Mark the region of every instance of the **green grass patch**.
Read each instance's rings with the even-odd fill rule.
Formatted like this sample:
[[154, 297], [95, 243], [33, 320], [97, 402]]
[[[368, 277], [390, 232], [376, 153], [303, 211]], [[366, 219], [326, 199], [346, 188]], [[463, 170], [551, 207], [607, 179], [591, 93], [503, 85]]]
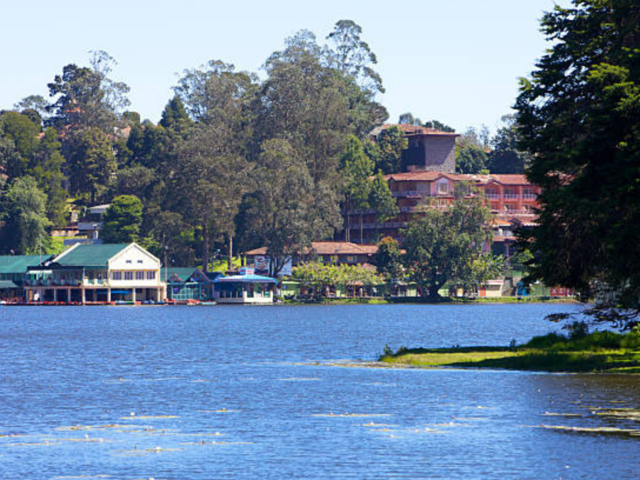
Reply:
[[533, 339], [524, 346], [512, 347], [478, 347], [435, 349], [409, 349], [403, 348], [392, 354], [387, 348], [379, 360], [383, 363], [424, 367], [466, 367], [558, 372], [600, 372], [640, 374], [640, 331], [635, 331], [625, 334], [610, 332], [597, 332], [574, 339], [555, 333]]

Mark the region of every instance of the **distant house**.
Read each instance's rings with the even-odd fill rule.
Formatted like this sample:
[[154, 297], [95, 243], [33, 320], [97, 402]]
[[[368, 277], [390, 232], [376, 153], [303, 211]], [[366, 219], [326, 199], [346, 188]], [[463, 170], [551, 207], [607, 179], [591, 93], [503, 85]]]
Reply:
[[[295, 266], [302, 262], [315, 260], [326, 263], [358, 265], [375, 263], [373, 259], [379, 248], [375, 245], [359, 245], [354, 243], [341, 241], [318, 241], [311, 243], [311, 247], [305, 250], [301, 255], [297, 256], [291, 260], [291, 266]], [[266, 246], [257, 249], [251, 250], [245, 253], [249, 265], [253, 266], [257, 274], [265, 275], [268, 274], [269, 264], [269, 259]]]
[[74, 245], [78, 243], [90, 244], [97, 243], [101, 243], [99, 236], [100, 228], [101, 230], [104, 215], [111, 204], [104, 204], [91, 207], [88, 208], [84, 217], [77, 222], [77, 235], [82, 238], [67, 239], [64, 242], [66, 246]]
[[45, 301], [50, 302], [78, 303], [123, 301], [130, 302], [158, 302], [166, 298], [166, 284], [161, 280], [160, 271], [161, 265], [160, 260], [135, 243], [125, 244], [76, 245], [59, 255], [37, 266], [29, 267], [25, 284], [27, 300], [31, 302]]
[[51, 255], [13, 255], [9, 256], [0, 256], [0, 299], [14, 301], [24, 301], [24, 285], [27, 272], [29, 268], [38, 266], [42, 261], [50, 259]]

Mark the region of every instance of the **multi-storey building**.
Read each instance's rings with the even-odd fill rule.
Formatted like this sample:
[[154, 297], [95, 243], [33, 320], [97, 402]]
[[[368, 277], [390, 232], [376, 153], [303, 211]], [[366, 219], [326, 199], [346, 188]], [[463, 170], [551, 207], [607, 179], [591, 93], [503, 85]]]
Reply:
[[479, 191], [495, 215], [494, 231], [497, 242], [503, 242], [508, 256], [509, 246], [514, 242], [513, 229], [517, 225], [525, 226], [534, 224], [536, 217], [537, 196], [540, 192], [540, 188], [529, 183], [524, 175], [480, 175], [458, 174], [429, 171], [416, 171], [387, 175], [390, 188], [400, 211], [397, 217], [382, 223], [376, 221], [376, 212], [372, 210], [350, 212], [351, 240], [366, 243], [377, 243], [381, 237], [389, 236], [400, 240], [400, 230], [406, 227], [413, 218], [426, 208], [447, 209], [453, 203], [455, 186], [464, 181]]

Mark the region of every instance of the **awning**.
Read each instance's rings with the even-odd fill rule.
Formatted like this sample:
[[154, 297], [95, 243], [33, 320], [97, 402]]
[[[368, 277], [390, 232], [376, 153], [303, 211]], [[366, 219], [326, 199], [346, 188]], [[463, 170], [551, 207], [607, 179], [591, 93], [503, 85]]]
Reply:
[[16, 289], [20, 288], [13, 281], [7, 280], [0, 280], [0, 290], [11, 289]]

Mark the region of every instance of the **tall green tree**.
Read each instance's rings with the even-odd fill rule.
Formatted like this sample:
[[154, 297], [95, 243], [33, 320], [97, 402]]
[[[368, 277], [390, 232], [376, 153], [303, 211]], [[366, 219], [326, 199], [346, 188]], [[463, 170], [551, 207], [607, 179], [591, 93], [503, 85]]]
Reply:
[[111, 140], [103, 131], [95, 127], [72, 133], [74, 137], [73, 142], [76, 146], [71, 156], [68, 160], [70, 186], [72, 194], [86, 194], [89, 200], [93, 205], [106, 191], [109, 183], [117, 168], [116, 159]]
[[370, 195], [372, 183], [370, 179], [375, 165], [372, 160], [368, 158], [359, 139], [353, 135], [347, 137], [341, 161], [343, 171], [345, 179], [345, 208], [347, 224], [345, 226], [346, 240], [351, 242], [350, 235], [351, 226], [350, 223], [350, 213], [355, 210], [360, 212], [360, 242], [362, 243], [363, 230], [362, 221], [363, 215], [362, 210], [368, 209], [370, 205]]
[[100, 232], [100, 238], [105, 243], [128, 243], [138, 241], [141, 222], [142, 222], [143, 206], [142, 202], [136, 197], [132, 195], [122, 195], [114, 199], [104, 214], [102, 226]]
[[406, 250], [405, 262], [410, 278], [417, 284], [428, 292], [427, 296], [432, 302], [440, 299], [439, 290], [449, 282], [462, 282], [470, 266], [482, 256], [484, 247], [492, 242], [492, 234], [489, 224], [491, 216], [490, 210], [479, 196], [464, 196], [460, 195], [448, 211], [426, 207], [422, 217], [414, 219], [403, 232], [403, 246]]
[[38, 142], [29, 166], [29, 172], [36, 180], [39, 186], [47, 196], [47, 204], [46, 209], [49, 220], [56, 226], [65, 226], [67, 219], [67, 202], [68, 194], [65, 188], [67, 178], [63, 172], [65, 160], [61, 153], [61, 145], [58, 134], [54, 128], [46, 128]]
[[338, 69], [356, 79], [362, 88], [374, 94], [379, 92], [384, 93], [381, 76], [372, 67], [377, 64], [376, 56], [367, 43], [361, 38], [362, 28], [351, 20], [340, 20], [335, 24], [334, 29], [326, 38], [334, 45], [330, 57]]
[[561, 285], [586, 291], [596, 283], [605, 284], [616, 293], [607, 306], [631, 310], [602, 310], [597, 318], [611, 319], [627, 327], [638, 323], [640, 291], [640, 185], [640, 67], [640, 4], [634, 0], [575, 0], [569, 8], [557, 7], [542, 18], [542, 29], [553, 45], [538, 63], [530, 79], [523, 79], [516, 105], [521, 147], [534, 157], [527, 174], [530, 180], [544, 189], [539, 198], [541, 209], [537, 227], [531, 232], [532, 251], [537, 253], [534, 275], [550, 285]]
[[0, 218], [4, 224], [1, 231], [0, 251], [6, 254], [33, 254], [38, 252], [40, 246], [44, 248], [49, 241], [49, 235], [46, 229], [51, 225], [46, 215], [47, 195], [39, 189], [35, 180], [31, 177], [25, 176], [14, 180], [0, 199], [2, 207], [2, 213]]
[[93, 52], [89, 67], [79, 67], [74, 64], [65, 65], [62, 75], [55, 76], [54, 81], [48, 84], [49, 92], [52, 102], [47, 109], [51, 113], [50, 124], [61, 131], [70, 128], [98, 128], [106, 132], [112, 132], [117, 123], [119, 112], [129, 104], [127, 96], [129, 88], [126, 84], [109, 79], [109, 75], [115, 62], [105, 51]]
[[370, 207], [375, 210], [376, 236], [378, 235], [378, 222], [385, 222], [393, 218], [398, 215], [399, 211], [396, 200], [393, 196], [388, 184], [387, 180], [381, 172], [378, 172], [372, 180], [369, 203]]
[[4, 156], [5, 170], [7, 175], [12, 178], [23, 176], [28, 173], [29, 163], [38, 142], [39, 126], [33, 123], [29, 117], [20, 113], [13, 111], [5, 111], [0, 116], [0, 136], [4, 137], [5, 147], [0, 151], [0, 155]]
[[392, 126], [381, 131], [376, 140], [376, 144], [380, 153], [376, 167], [385, 174], [399, 173], [401, 169], [402, 152], [408, 148], [408, 140], [402, 131], [397, 126]]
[[378, 272], [383, 275], [387, 282], [400, 279], [404, 274], [404, 270], [401, 250], [398, 242], [391, 237], [384, 237], [378, 245], [378, 250], [375, 256], [375, 261]]
[[293, 147], [284, 140], [268, 140], [263, 145], [263, 149], [260, 159], [260, 167], [255, 170], [256, 190], [245, 198], [242, 211], [244, 238], [251, 237], [259, 244], [267, 247], [267, 253], [271, 259], [271, 275], [276, 276], [292, 256], [299, 254], [309, 248], [311, 241], [330, 237], [335, 229], [340, 227], [341, 217], [333, 191], [319, 186], [315, 184], [306, 164], [302, 161]]

